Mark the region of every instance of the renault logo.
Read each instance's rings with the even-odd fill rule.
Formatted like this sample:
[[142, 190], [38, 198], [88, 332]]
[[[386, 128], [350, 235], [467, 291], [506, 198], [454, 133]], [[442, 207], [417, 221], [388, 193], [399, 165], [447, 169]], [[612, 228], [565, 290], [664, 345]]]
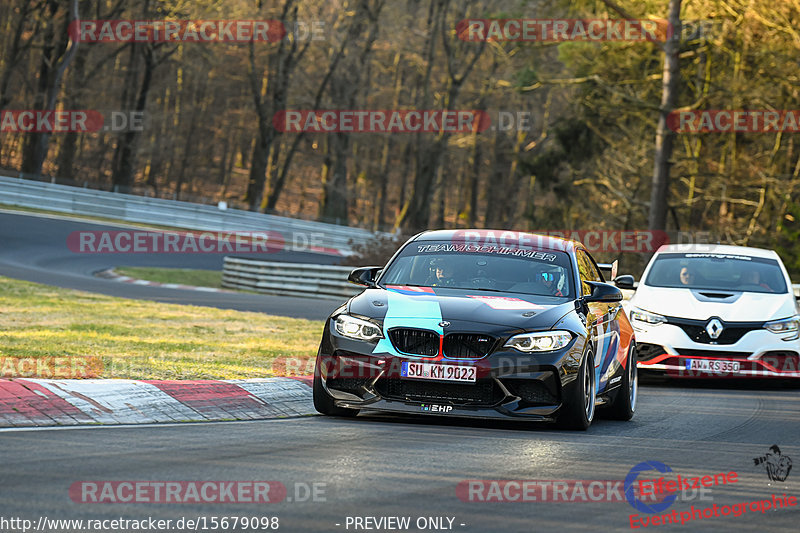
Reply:
[[712, 318], [706, 325], [705, 329], [710, 338], [715, 340], [719, 338], [723, 331], [724, 327], [720, 320], [716, 318]]
[[439, 326], [443, 328], [450, 326], [452, 324], [448, 321], [442, 321], [438, 323]]

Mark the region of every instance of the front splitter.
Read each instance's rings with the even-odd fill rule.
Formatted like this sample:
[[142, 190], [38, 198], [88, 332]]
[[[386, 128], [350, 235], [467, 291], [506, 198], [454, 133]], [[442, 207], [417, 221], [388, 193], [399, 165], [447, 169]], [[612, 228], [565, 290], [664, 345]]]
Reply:
[[[454, 406], [432, 402], [428, 403], [408, 403], [399, 401], [379, 400], [366, 404], [348, 402], [343, 400], [336, 400], [335, 406], [360, 410], [361, 412], [384, 413], [393, 413], [409, 415], [442, 416], [475, 419], [538, 422], [552, 422], [556, 419], [550, 415], [530, 413], [521, 414], [510, 411], [501, 407], [493, 408]], [[542, 408], [548, 410], [555, 410], [555, 405]]]

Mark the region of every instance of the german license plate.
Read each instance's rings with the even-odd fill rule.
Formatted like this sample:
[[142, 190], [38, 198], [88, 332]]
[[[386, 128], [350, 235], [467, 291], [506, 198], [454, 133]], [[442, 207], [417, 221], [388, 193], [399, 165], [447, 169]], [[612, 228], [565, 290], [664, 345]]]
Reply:
[[737, 373], [740, 369], [740, 362], [736, 361], [715, 360], [703, 359], [687, 359], [685, 362], [686, 366], [686, 370], [693, 371], [691, 370], [713, 373]]
[[476, 367], [412, 362], [402, 362], [401, 369], [401, 376], [405, 378], [416, 379], [424, 379], [463, 382], [476, 382]]

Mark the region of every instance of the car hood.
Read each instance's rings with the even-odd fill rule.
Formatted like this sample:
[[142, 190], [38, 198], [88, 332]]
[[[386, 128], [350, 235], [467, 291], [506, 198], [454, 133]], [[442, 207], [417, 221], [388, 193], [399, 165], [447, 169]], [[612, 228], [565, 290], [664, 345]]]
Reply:
[[571, 300], [565, 302], [563, 298], [553, 298], [526, 294], [490, 291], [476, 291], [446, 288], [409, 287], [385, 289], [381, 288], [368, 289], [350, 301], [349, 313], [382, 320], [390, 316], [392, 323], [401, 322], [426, 327], [422, 321], [434, 320], [430, 327], [435, 330], [439, 321], [482, 323], [522, 329], [550, 329], [562, 317], [576, 308]]
[[[758, 322], [790, 317], [796, 313], [794, 296], [787, 294], [769, 294], [761, 293], [652, 287], [640, 284], [630, 302], [629, 308], [636, 307], [651, 312], [667, 316], [704, 320], [714, 317], [730, 322]], [[725, 298], [720, 297], [726, 295], [731, 295]]]

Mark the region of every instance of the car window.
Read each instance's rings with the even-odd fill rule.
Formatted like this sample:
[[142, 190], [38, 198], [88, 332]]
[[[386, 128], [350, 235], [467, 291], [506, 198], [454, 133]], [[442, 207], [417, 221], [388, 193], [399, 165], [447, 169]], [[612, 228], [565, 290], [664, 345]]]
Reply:
[[655, 258], [645, 281], [646, 286], [665, 287], [767, 293], [786, 293], [788, 290], [783, 273], [777, 261], [772, 259], [729, 254], [699, 253], [663, 253]]
[[588, 255], [587, 253], [582, 250], [577, 250], [576, 256], [582, 288], [582, 294], [587, 295], [592, 292], [584, 282], [587, 281], [595, 281], [600, 282], [602, 279], [594, 263]]
[[562, 251], [472, 245], [435, 241], [420, 241], [409, 244], [386, 268], [380, 280], [381, 285], [441, 287], [521, 293], [559, 298], [574, 298], [575, 290], [572, 275], [570, 256]]

